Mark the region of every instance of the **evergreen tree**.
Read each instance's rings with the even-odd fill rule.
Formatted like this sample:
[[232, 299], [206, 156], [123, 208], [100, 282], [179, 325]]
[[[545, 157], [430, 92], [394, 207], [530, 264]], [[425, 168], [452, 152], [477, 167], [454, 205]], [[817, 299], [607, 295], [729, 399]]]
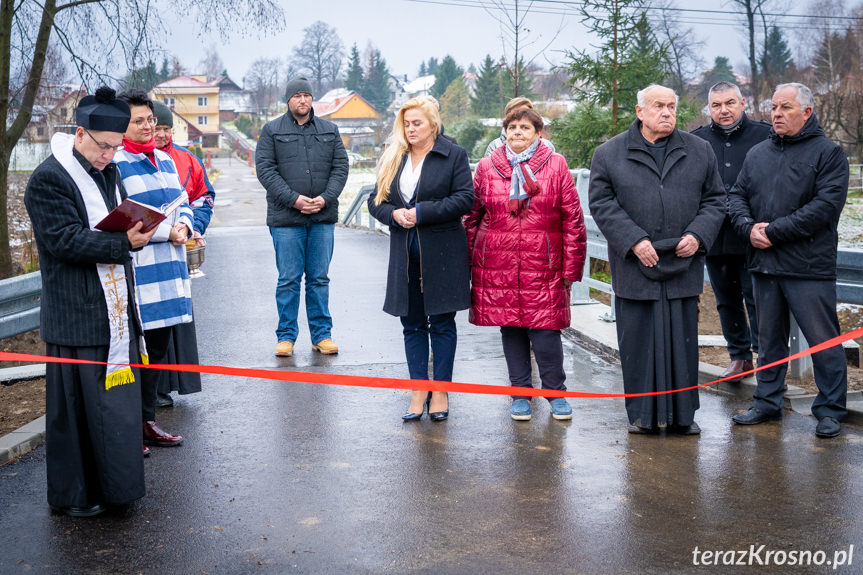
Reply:
[[631, 110], [633, 115], [636, 102], [635, 95], [638, 91], [651, 84], [664, 82], [666, 70], [665, 63], [667, 54], [664, 46], [660, 45], [650, 25], [645, 12], [643, 11], [634, 24], [632, 31], [632, 41], [625, 53], [625, 60], [630, 66], [626, 73], [621, 75], [619, 86], [622, 96], [620, 100], [621, 105]]
[[490, 55], [487, 55], [481, 65], [477, 78], [474, 94], [471, 98], [471, 106], [474, 113], [481, 117], [488, 118], [502, 116], [504, 103], [501, 89], [502, 83], [500, 68]]
[[361, 58], [356, 44], [355, 42], [351, 49], [345, 83], [346, 89], [354, 91], [358, 93], [362, 92], [364, 72], [361, 63]]
[[386, 62], [377, 48], [372, 48], [369, 53], [365, 77], [359, 94], [368, 101], [380, 113], [384, 114], [391, 101], [391, 97], [389, 85], [389, 72]]
[[157, 84], [160, 82], [159, 75], [154, 62], [150, 59], [145, 66], [131, 70], [124, 78], [122, 84], [122, 90], [142, 90], [148, 92]]
[[440, 99], [452, 82], [458, 77], [463, 76], [463, 69], [457, 65], [454, 59], [448, 54], [439, 65], [435, 73], [435, 81], [431, 89], [431, 95], [436, 98]]
[[786, 41], [779, 27], [773, 26], [770, 30], [766, 39], [761, 61], [762, 74], [761, 75], [768, 89], [765, 93], [772, 92], [772, 88], [786, 79], [793, 65], [791, 54]]
[[505, 70], [501, 71], [503, 78], [502, 82], [503, 88], [504, 104], [512, 98], [521, 96], [531, 98], [533, 95], [533, 89], [532, 85], [533, 79], [524, 61], [520, 59], [517, 65], [517, 71], [519, 79], [519, 85], [516, 93], [514, 79], [513, 75]]
[[422, 61], [418, 72], [418, 77], [421, 77], [427, 75], [427, 69], [425, 61]]
[[436, 58], [430, 56], [426, 69], [426, 75], [432, 75], [436, 74], [440, 64]]
[[714, 65], [712, 69], [706, 71], [703, 75], [698, 91], [699, 96], [703, 101], [708, 97], [709, 89], [718, 82], [728, 82], [737, 84], [737, 79], [726, 57], [717, 56], [714, 61]]
[[584, 51], [568, 52], [565, 68], [576, 93], [579, 109], [553, 124], [554, 140], [565, 144], [560, 150], [573, 166], [586, 166], [596, 147], [605, 140], [625, 130], [635, 117], [636, 92], [652, 83], [662, 83], [664, 76], [665, 47], [656, 41], [643, 10], [643, 0], [584, 0], [581, 7], [582, 21], [599, 39], [595, 54]]
[[484, 153], [487, 143], [489, 139], [486, 134], [488, 129], [476, 118], [466, 118], [446, 125], [446, 134], [450, 135], [456, 139], [459, 145], [465, 148], [472, 157], [477, 157], [472, 154], [472, 150], [476, 147], [478, 142], [482, 142], [482, 151], [477, 155], [481, 158]]
[[158, 76], [159, 83], [166, 81], [170, 78], [170, 72], [169, 63], [167, 57], [164, 57], [162, 63]]
[[451, 124], [456, 121], [465, 118], [470, 114], [471, 108], [471, 102], [469, 90], [462, 77], [460, 76], [453, 80], [439, 100], [442, 121], [446, 125]]
[[[600, 40], [596, 54], [585, 51], [568, 52], [566, 68], [569, 74], [579, 103], [597, 106], [610, 106], [611, 112], [608, 136], [614, 135], [624, 130], [633, 119], [637, 91], [651, 83], [662, 83], [665, 48], [657, 43], [651, 46], [638, 41], [646, 35], [645, 29], [649, 24], [643, 14], [643, 0], [584, 0], [581, 9], [584, 23]], [[601, 116], [594, 114], [581, 117], [595, 119]]]
[[842, 33], [837, 31], [825, 33], [813, 59], [813, 73], [817, 82], [827, 88], [836, 83], [859, 67], [861, 59], [859, 44], [854, 30], [850, 26]]

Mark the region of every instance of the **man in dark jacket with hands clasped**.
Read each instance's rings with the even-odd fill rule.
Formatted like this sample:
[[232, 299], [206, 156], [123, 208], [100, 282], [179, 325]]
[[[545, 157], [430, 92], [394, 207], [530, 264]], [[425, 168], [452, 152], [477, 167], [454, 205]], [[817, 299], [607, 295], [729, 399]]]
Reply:
[[299, 77], [287, 82], [286, 95], [289, 112], [266, 124], [261, 132], [256, 151], [257, 176], [267, 193], [267, 222], [273, 239], [279, 276], [276, 294], [278, 316], [276, 356], [291, 356], [298, 333], [297, 321], [301, 281], [305, 275], [305, 302], [313, 349], [323, 354], [335, 354], [339, 350], [331, 338], [332, 320], [329, 310], [329, 282], [328, 271], [334, 244], [334, 226], [338, 217], [338, 198], [346, 183], [349, 165], [347, 155], [336, 125], [315, 116], [312, 104], [311, 83], [305, 78]]
[[[772, 100], [773, 130], [768, 140], [752, 148], [747, 156], [737, 182], [729, 194], [729, 215], [736, 232], [748, 241], [748, 267], [752, 273], [755, 299], [759, 318], [759, 365], [765, 365], [788, 356], [789, 310], [794, 316], [808, 342], [813, 345], [840, 335], [836, 308], [836, 265], [839, 217], [846, 199], [849, 176], [848, 162], [842, 149], [825, 136], [813, 111], [812, 91], [800, 83], [778, 85]], [[839, 345], [812, 355], [815, 379], [819, 390], [811, 411], [819, 419], [815, 434], [821, 437], [834, 437], [840, 433], [840, 422], [846, 413], [847, 375], [844, 352]], [[757, 384], [752, 408], [731, 418], [738, 424], [750, 425], [781, 418], [787, 363], [757, 372]]]

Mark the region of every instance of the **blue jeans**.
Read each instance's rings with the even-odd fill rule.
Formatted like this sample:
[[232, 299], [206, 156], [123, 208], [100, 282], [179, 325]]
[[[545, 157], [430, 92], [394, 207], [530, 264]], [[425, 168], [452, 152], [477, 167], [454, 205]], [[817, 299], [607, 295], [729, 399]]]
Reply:
[[425, 314], [424, 297], [420, 287], [420, 262], [418, 245], [414, 234], [411, 234], [409, 249], [410, 251], [408, 275], [409, 287], [409, 306], [408, 315], [400, 318], [403, 328], [404, 343], [407, 362], [411, 379], [428, 380], [429, 350], [430, 342], [433, 355], [433, 379], [437, 381], [452, 381], [452, 377], [457, 341], [457, 332], [454, 312], [434, 315]]
[[273, 240], [279, 277], [276, 292], [276, 299], [279, 321], [276, 333], [278, 341], [296, 341], [298, 334], [297, 320], [299, 305], [301, 279], [305, 273], [305, 300], [308, 323], [313, 345], [331, 336], [332, 322], [328, 306], [329, 292], [328, 268], [332, 258], [334, 243], [334, 224], [322, 224], [310, 223], [302, 226], [280, 227], [269, 227]]

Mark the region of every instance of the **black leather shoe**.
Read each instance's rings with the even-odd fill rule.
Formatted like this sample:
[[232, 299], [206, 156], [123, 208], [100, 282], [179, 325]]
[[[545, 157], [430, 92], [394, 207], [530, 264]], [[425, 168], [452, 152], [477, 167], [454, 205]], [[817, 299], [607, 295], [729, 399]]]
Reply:
[[52, 511], [72, 517], [80, 518], [97, 516], [105, 512], [106, 508], [102, 504], [97, 504], [90, 507], [78, 507], [72, 506], [66, 507], [54, 506], [50, 506]]
[[438, 412], [429, 412], [429, 416], [432, 421], [437, 422], [445, 421], [448, 417], [448, 410]]
[[[423, 414], [427, 411], [430, 404], [431, 398], [431, 393], [429, 391], [424, 404], [423, 409], [419, 414], [410, 411], [406, 412], [406, 414], [402, 416], [402, 421], [417, 421], [422, 419]], [[433, 414], [429, 413], [431, 419]]]
[[654, 434], [658, 433], [658, 429], [653, 427], [643, 427], [632, 424], [629, 424], [627, 429], [629, 434]]
[[759, 410], [755, 407], [751, 407], [746, 412], [732, 416], [733, 423], [744, 425], [754, 425], [781, 419], [781, 413], [777, 414], [768, 414]]
[[155, 405], [158, 407], [169, 407], [174, 405], [174, 401], [171, 395], [169, 394], [158, 393], [157, 396]]
[[835, 418], [827, 416], [820, 419], [816, 427], [816, 431], [815, 432], [816, 436], [824, 438], [830, 438], [838, 436], [841, 430], [841, 425]]
[[[428, 403], [427, 403], [429, 411], [429, 415], [430, 419], [434, 422], [440, 422], [444, 421], [448, 418], [448, 414], [449, 410], [447, 409], [442, 411], [436, 412], [430, 412], [430, 401], [431, 397], [429, 395]], [[448, 393], [447, 398], [448, 400]]]
[[690, 426], [680, 426], [674, 425], [671, 429], [674, 433], [682, 435], [697, 435], [701, 433], [701, 430], [697, 423], [693, 422]]

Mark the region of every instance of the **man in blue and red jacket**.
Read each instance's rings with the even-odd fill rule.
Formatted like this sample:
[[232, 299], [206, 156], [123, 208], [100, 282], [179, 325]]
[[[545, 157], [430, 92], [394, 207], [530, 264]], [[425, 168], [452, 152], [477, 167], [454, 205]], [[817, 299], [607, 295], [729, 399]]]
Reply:
[[154, 113], [157, 122], [154, 136], [156, 147], [169, 154], [175, 163], [180, 181], [189, 196], [189, 202], [194, 212], [194, 236], [199, 247], [205, 245], [203, 237], [212, 215], [215, 192], [207, 176], [205, 168], [197, 156], [185, 148], [174, 145], [172, 138], [173, 120], [173, 115], [170, 109], [164, 104], [154, 100]]
[[[189, 203], [193, 211], [193, 236], [198, 247], [206, 245], [204, 236], [212, 215], [215, 192], [207, 176], [205, 168], [198, 158], [186, 148], [174, 145], [172, 137], [173, 121], [172, 111], [164, 103], [153, 100], [156, 122], [154, 138], [157, 148], [170, 155], [176, 166], [179, 179], [189, 197]], [[199, 374], [182, 372], [164, 372], [159, 382], [156, 406], [166, 407], [174, 404], [170, 392], [177, 391], [182, 395], [201, 391], [201, 379]], [[196, 334], [194, 322], [174, 326], [169, 360], [173, 363], [198, 363]]]

